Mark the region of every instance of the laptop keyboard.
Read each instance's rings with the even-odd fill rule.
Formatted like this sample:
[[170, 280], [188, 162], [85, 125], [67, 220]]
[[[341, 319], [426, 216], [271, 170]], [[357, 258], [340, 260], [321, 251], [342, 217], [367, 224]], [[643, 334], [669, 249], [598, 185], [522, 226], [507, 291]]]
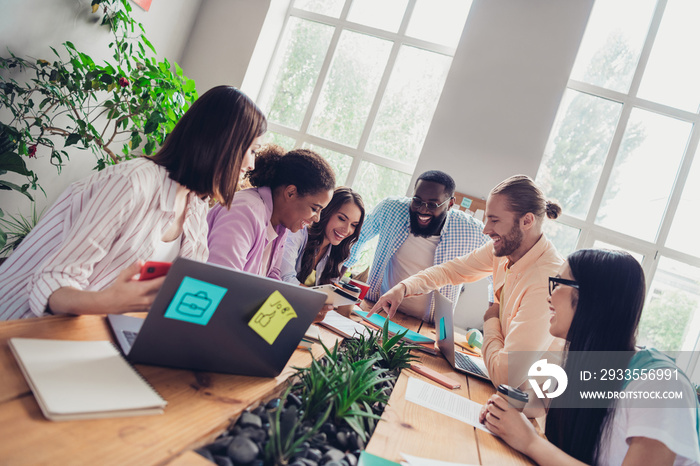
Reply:
[[125, 330], [122, 331], [122, 332], [131, 347], [133, 344], [138, 334], [139, 333], [131, 331]]
[[486, 377], [486, 374], [473, 362], [465, 355], [462, 353], [455, 351], [455, 365], [460, 369], [480, 375]]

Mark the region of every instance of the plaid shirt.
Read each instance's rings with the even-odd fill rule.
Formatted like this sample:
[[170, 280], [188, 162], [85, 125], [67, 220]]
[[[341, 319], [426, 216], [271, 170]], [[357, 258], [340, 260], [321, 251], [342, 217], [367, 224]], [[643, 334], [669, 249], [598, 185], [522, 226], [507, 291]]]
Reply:
[[[410, 232], [410, 198], [390, 197], [381, 201], [364, 221], [359, 239], [352, 249], [349, 257], [343, 265], [348, 268], [356, 263], [365, 243], [379, 234], [379, 238], [368, 280], [369, 290], [366, 298], [376, 302], [380, 297], [381, 281], [393, 255], [407, 239]], [[483, 233], [483, 224], [462, 211], [450, 209], [440, 235], [440, 240], [435, 252], [433, 265], [438, 265], [458, 257], [463, 256], [487, 243], [491, 239]], [[439, 292], [455, 303], [461, 290], [461, 285], [448, 285], [440, 288]], [[431, 296], [429, 322], [433, 321], [435, 302]]]

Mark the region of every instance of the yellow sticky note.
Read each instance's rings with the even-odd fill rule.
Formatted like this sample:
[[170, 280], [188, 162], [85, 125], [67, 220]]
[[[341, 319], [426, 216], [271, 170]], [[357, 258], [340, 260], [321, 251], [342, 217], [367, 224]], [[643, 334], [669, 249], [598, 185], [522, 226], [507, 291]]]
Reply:
[[286, 325], [292, 318], [296, 318], [297, 314], [289, 303], [279, 291], [274, 291], [267, 299], [258, 310], [249, 322], [249, 326], [265, 340], [272, 345]]

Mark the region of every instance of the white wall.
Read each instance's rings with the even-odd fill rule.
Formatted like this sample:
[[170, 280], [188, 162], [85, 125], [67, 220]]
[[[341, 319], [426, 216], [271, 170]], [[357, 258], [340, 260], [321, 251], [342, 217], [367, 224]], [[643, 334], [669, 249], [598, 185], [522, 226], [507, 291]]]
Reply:
[[415, 171], [416, 175], [431, 169], [445, 170], [455, 178], [458, 191], [484, 198], [494, 185], [513, 174], [536, 175], [546, 142], [593, 4], [593, 0], [562, 1], [558, 0], [474, 0], [463, 34]]
[[[92, 56], [96, 61], [111, 58], [111, 53], [107, 46], [112, 36], [105, 27], [99, 26], [100, 14], [91, 14], [90, 0], [0, 0], [0, 55], [7, 56], [7, 48], [19, 56], [52, 59], [51, 45], [61, 53], [63, 42], [70, 41], [80, 50]], [[150, 11], [146, 12], [133, 3], [133, 17], [144, 26], [147, 36], [159, 53], [158, 58], [179, 62], [200, 4], [200, 0], [153, 0]], [[89, 175], [96, 164], [95, 159], [91, 152], [68, 147], [70, 159], [60, 176], [56, 176], [56, 169], [49, 164], [49, 154], [38, 151], [36, 160], [29, 160], [28, 167], [38, 173], [40, 182], [46, 192], [46, 198], [40, 191], [35, 194], [39, 210], [53, 202], [69, 183]], [[29, 210], [29, 202], [23, 195], [0, 190], [0, 205], [7, 214], [16, 214], [19, 210], [26, 215]], [[17, 177], [15, 181], [23, 183], [25, 178]], [[20, 80], [20, 76], [14, 73], [13, 78]], [[3, 122], [7, 114], [2, 114]]]
[[186, 74], [195, 80], [199, 94], [217, 85], [226, 84], [241, 87], [270, 6], [270, 0], [202, 0], [198, 15], [182, 57], [181, 65]]

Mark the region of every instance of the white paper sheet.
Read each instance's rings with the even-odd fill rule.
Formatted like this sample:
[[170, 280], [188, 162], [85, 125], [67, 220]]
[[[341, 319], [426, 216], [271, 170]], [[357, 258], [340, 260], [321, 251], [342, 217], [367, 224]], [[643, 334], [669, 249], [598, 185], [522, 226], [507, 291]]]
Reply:
[[406, 400], [420, 405], [432, 410], [469, 424], [483, 431], [493, 434], [483, 425], [478, 420], [479, 415], [482, 405], [473, 401], [414, 377], [409, 377], [406, 393]]
[[363, 325], [343, 316], [335, 311], [330, 311], [326, 314], [325, 319], [319, 323], [346, 338], [356, 338], [358, 334], [362, 334], [368, 337], [369, 335], [369, 330]]

